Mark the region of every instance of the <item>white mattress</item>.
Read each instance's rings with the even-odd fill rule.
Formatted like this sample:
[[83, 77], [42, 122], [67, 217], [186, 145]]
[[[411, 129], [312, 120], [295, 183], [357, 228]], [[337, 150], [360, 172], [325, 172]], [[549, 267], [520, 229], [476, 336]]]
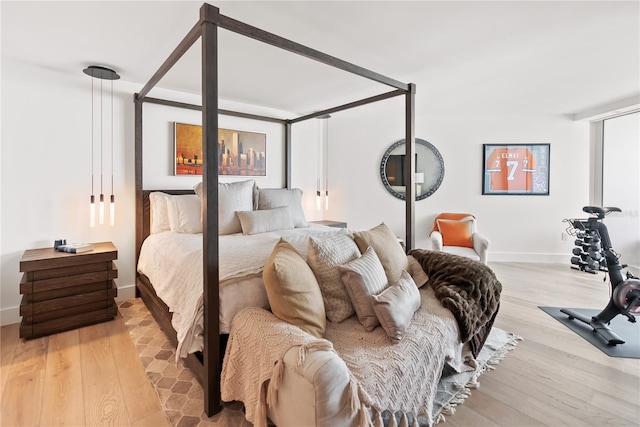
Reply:
[[[168, 232], [149, 235], [143, 243], [137, 269], [149, 278], [158, 296], [168, 307], [173, 314], [172, 324], [177, 333], [178, 345], [176, 352], [177, 357], [186, 357], [187, 353], [203, 350], [203, 339], [202, 234], [187, 234]], [[245, 307], [254, 306], [268, 308], [268, 301], [262, 278], [262, 268], [275, 245], [282, 236], [306, 258], [309, 236], [338, 231], [334, 228], [311, 224], [310, 228], [302, 228], [250, 235], [238, 234], [219, 236], [220, 298], [220, 333], [230, 333], [234, 315]]]

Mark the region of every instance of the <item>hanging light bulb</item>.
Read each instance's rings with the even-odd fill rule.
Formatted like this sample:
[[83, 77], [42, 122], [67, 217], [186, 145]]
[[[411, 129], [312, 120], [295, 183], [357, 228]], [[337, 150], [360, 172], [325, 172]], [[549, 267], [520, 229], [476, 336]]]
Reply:
[[115, 226], [115, 197], [113, 189], [114, 189], [113, 182], [113, 174], [114, 154], [113, 131], [113, 80], [111, 80], [111, 184], [110, 207], [110, 226]]
[[104, 224], [104, 204], [103, 181], [103, 90], [102, 79], [100, 85], [100, 184], [99, 207], [99, 224], [102, 225]]
[[89, 224], [91, 228], [95, 227], [95, 195], [92, 194], [90, 197], [89, 216], [90, 220]]
[[91, 99], [92, 105], [92, 124], [91, 147], [91, 191], [89, 211], [89, 217], [90, 219], [89, 224], [91, 228], [95, 228], [95, 206], [94, 183], [94, 110], [94, 96], [93, 98], [94, 90], [94, 81], [92, 78], [92, 95]]
[[111, 193], [110, 200], [110, 226], [114, 226], [115, 224], [115, 196], [112, 194]]
[[100, 194], [99, 203], [99, 224], [102, 225], [104, 224], [104, 194]]

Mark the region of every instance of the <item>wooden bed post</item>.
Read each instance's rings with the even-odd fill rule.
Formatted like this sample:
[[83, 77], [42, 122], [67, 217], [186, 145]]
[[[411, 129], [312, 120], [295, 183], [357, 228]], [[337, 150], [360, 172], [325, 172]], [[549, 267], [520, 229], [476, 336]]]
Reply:
[[405, 248], [407, 252], [415, 247], [415, 232], [414, 228], [415, 220], [415, 199], [416, 195], [415, 178], [415, 170], [416, 164], [414, 155], [415, 151], [415, 99], [416, 85], [410, 82], [409, 88], [406, 94], [405, 108], [406, 120], [406, 134], [405, 139], [406, 143], [405, 170], [405, 182], [409, 184], [406, 187], [406, 212], [405, 227], [406, 231], [405, 244]]
[[287, 189], [292, 188], [291, 166], [292, 160], [292, 122], [289, 120], [285, 122], [285, 184]]
[[[143, 206], [143, 168], [142, 157], [143, 153], [142, 142], [142, 122], [143, 118], [142, 109], [142, 101], [136, 92], [134, 95], [134, 141], [135, 183], [136, 209], [136, 225], [135, 248], [135, 263], [138, 263], [142, 243], [145, 237], [143, 234], [143, 217], [144, 213]], [[140, 291], [136, 285], [135, 298], [140, 297]], [[135, 276], [137, 281], [138, 274], [136, 270]]]
[[221, 361], [219, 329], [219, 258], [218, 215], [218, 46], [218, 34], [219, 9], [204, 3], [200, 10], [202, 57], [202, 86], [203, 162], [206, 166], [203, 170], [203, 203], [204, 207], [203, 224], [203, 279], [204, 323], [205, 327], [203, 356], [204, 374], [204, 410], [208, 417], [221, 411]]

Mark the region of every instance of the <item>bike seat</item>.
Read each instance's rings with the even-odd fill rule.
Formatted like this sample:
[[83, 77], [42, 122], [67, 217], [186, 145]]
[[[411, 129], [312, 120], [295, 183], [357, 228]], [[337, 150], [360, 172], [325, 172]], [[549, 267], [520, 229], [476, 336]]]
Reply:
[[621, 212], [621, 209], [616, 207], [604, 207], [590, 206], [586, 206], [582, 208], [584, 212], [595, 215], [600, 219], [604, 218], [604, 216], [610, 212]]

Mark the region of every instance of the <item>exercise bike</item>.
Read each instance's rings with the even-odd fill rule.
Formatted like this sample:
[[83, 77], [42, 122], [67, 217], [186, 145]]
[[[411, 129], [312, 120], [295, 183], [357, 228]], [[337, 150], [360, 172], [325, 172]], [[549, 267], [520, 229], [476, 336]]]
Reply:
[[[578, 259], [572, 258], [572, 264], [577, 264], [581, 270], [591, 272], [598, 269], [608, 272], [610, 278], [611, 292], [609, 303], [599, 314], [590, 318], [571, 309], [561, 309], [560, 311], [568, 315], [570, 320], [576, 319], [591, 326], [593, 330], [606, 340], [608, 344], [613, 346], [626, 343], [609, 326], [611, 320], [619, 314], [626, 316], [629, 322], [636, 323], [636, 316], [640, 315], [640, 278], [634, 276], [628, 271], [625, 278], [623, 278], [622, 269], [628, 266], [619, 264], [619, 256], [613, 249], [606, 225], [602, 221], [606, 215], [612, 212], [621, 212], [620, 208], [585, 206], [582, 211], [594, 216], [584, 219], [571, 219], [567, 220], [581, 239], [575, 241], [581, 247], [580, 251], [581, 255]], [[603, 259], [606, 265], [601, 264]]]

